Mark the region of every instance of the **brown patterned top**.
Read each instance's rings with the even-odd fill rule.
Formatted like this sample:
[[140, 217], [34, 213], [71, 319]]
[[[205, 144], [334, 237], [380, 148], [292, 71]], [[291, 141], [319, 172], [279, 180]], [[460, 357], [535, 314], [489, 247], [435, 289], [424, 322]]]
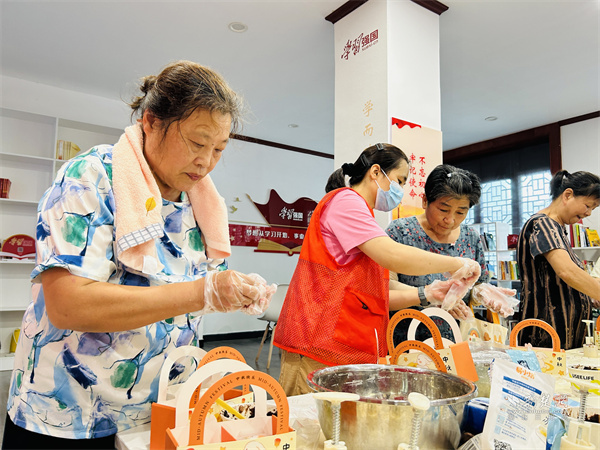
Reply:
[[[520, 310], [514, 317], [520, 320], [533, 318], [542, 320], [550, 324], [557, 332], [561, 340], [561, 348], [566, 350], [583, 346], [586, 329], [583, 319], [592, 319], [592, 309], [591, 298], [571, 287], [558, 276], [544, 255], [552, 250], [559, 249], [567, 251], [572, 260], [583, 270], [583, 266], [571, 247], [564, 227], [546, 215], [537, 213], [533, 215], [525, 224], [519, 236], [517, 256], [522, 284]], [[518, 339], [521, 345], [529, 342], [535, 347], [552, 348], [552, 343], [549, 334], [538, 327], [527, 327], [520, 332]]]

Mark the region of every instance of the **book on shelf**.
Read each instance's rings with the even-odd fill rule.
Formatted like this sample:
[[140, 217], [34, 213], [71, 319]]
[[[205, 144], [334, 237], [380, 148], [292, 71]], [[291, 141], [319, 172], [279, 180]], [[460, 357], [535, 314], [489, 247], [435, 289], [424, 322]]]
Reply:
[[488, 271], [489, 275], [491, 279], [496, 278], [497, 280], [497, 275], [492, 264], [490, 263], [486, 263], [486, 267]]
[[506, 280], [519, 280], [519, 275], [518, 266], [516, 261], [505, 261], [501, 260], [499, 263], [499, 275], [498, 279], [505, 281]]
[[494, 250], [494, 248], [490, 248], [490, 241], [493, 241], [493, 238], [491, 234], [487, 232], [482, 232], [480, 235], [480, 240], [484, 251], [490, 251]]
[[574, 247], [574, 242], [573, 237], [572, 230], [571, 226], [567, 226], [565, 227], [567, 236], [567, 241], [570, 243], [571, 247]]
[[6, 178], [0, 178], [0, 198], [4, 198], [8, 199], [11, 185], [12, 184], [10, 179]]
[[597, 230], [588, 228], [587, 230], [586, 228], [586, 233], [588, 238], [589, 244], [589, 246], [594, 247], [600, 247], [600, 237]]
[[518, 265], [516, 261], [510, 261], [509, 264], [511, 272], [511, 279], [514, 280], [518, 280], [519, 278], [519, 274]]
[[496, 246], [493, 234], [489, 233], [484, 233], [484, 234], [486, 241], [487, 246], [489, 251], [494, 251], [496, 250]]
[[589, 243], [587, 235], [587, 229], [589, 228], [582, 225], [579, 226], [580, 240], [581, 246], [585, 247], [589, 247]]
[[595, 265], [594, 261], [587, 260], [583, 260], [582, 263], [585, 269], [591, 276], [593, 271], [594, 271]]
[[63, 140], [57, 140], [56, 157], [57, 160], [68, 160], [76, 156], [80, 149], [77, 145], [72, 142]]
[[487, 233], [482, 233], [480, 236], [480, 241], [484, 252], [485, 251], [489, 251], [485, 237], [485, 234]]
[[597, 230], [591, 229], [585, 226], [581, 223], [574, 223], [576, 224], [571, 224], [566, 227], [567, 233], [569, 237], [572, 248], [587, 247], [591, 247], [600, 246], [600, 239]]

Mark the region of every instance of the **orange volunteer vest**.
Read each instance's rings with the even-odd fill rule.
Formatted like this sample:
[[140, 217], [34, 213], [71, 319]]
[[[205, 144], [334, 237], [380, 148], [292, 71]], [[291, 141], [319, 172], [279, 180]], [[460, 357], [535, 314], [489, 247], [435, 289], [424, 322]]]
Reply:
[[[320, 217], [323, 210], [336, 194], [347, 188], [341, 188], [326, 194], [314, 211], [302, 245], [298, 263], [291, 281], [275, 332], [274, 341], [275, 345], [290, 352], [302, 354], [327, 365], [375, 363], [387, 353], [386, 336], [389, 314], [389, 289], [388, 270], [380, 266], [362, 252], [352, 261], [344, 265], [338, 264], [326, 247], [321, 231]], [[374, 211], [367, 205], [372, 216]]]

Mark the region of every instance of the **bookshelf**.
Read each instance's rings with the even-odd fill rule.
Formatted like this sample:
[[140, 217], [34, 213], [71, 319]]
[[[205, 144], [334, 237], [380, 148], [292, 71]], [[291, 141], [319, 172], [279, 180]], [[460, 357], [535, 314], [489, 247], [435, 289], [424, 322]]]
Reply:
[[584, 263], [584, 266], [589, 273], [592, 269], [598, 263], [600, 256], [600, 247], [589, 247], [574, 247], [572, 248], [575, 253], [580, 260]]
[[488, 265], [488, 270], [493, 271], [492, 279], [495, 279], [500, 287], [512, 288], [513, 282], [519, 281], [518, 274], [518, 269], [516, 266], [516, 249], [508, 249], [507, 237], [511, 232], [511, 225], [500, 222], [493, 222], [491, 223], [479, 223], [468, 225], [479, 233], [482, 239], [486, 261]]
[[[56, 159], [56, 144], [59, 139], [75, 143], [84, 151], [95, 145], [116, 143], [123, 130], [4, 108], [0, 108], [0, 178], [9, 178], [12, 183], [8, 199], [0, 198], [0, 241], [16, 234], [26, 234], [35, 238], [36, 215], [38, 203], [46, 189], [50, 186], [58, 170], [65, 161]], [[12, 260], [0, 260], [0, 370], [12, 370], [12, 356], [7, 354], [13, 330], [20, 327], [23, 314], [31, 299], [30, 274], [34, 267], [34, 261]]]
[[597, 231], [580, 223], [566, 225], [567, 236], [570, 241], [572, 248], [577, 256], [583, 263], [586, 269], [590, 272], [600, 257], [600, 242]]

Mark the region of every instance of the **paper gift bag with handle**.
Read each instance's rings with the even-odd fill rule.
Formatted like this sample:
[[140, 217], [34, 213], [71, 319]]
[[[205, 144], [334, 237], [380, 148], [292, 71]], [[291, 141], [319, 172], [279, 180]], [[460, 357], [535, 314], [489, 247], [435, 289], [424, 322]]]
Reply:
[[[219, 346], [207, 352], [201, 360], [198, 367], [200, 367], [210, 362], [220, 359], [228, 359], [235, 360], [246, 363], [245, 359], [239, 351], [231, 347], [225, 346]], [[206, 387], [211, 385], [216, 381], [221, 378], [221, 374], [217, 373], [206, 380], [198, 387], [193, 396], [190, 405], [190, 409], [194, 406], [199, 397], [199, 394], [203, 385]], [[233, 390], [225, 394], [224, 399], [229, 400], [237, 396], [242, 395], [242, 391], [237, 390]]]
[[509, 343], [510, 347], [514, 348], [525, 349], [522, 347], [517, 347], [517, 338], [519, 331], [526, 327], [533, 326], [537, 326], [545, 330], [551, 335], [553, 348], [552, 349], [538, 348], [532, 348], [536, 355], [540, 364], [542, 373], [548, 373], [552, 375], [566, 375], [565, 366], [566, 360], [565, 351], [560, 348], [560, 339], [557, 333], [547, 322], [537, 319], [527, 319], [518, 323], [511, 331]]
[[487, 315], [488, 321], [481, 320], [474, 317], [460, 322], [460, 330], [463, 340], [469, 342], [491, 341], [492, 345], [505, 346], [506, 344], [506, 338], [508, 334], [508, 329], [500, 324], [500, 321], [497, 313], [487, 310]]
[[[221, 358], [214, 351], [212, 355], [197, 347], [189, 346], [183, 346], [174, 349], [165, 360], [159, 379], [157, 402], [153, 403], [151, 407], [151, 421], [150, 450], [164, 449], [167, 428], [175, 427], [175, 405], [180, 391], [185, 384], [191, 381], [196, 383], [196, 389], [192, 394], [188, 409], [193, 407], [198, 398], [202, 382], [206, 383], [214, 377], [221, 378], [224, 373], [242, 370], [253, 370], [244, 362], [232, 359], [221, 361], [226, 364], [214, 365], [214, 359]], [[174, 362], [185, 356], [193, 356], [198, 362], [198, 368], [188, 379], [185, 383], [174, 386], [168, 386], [168, 376]], [[227, 353], [236, 357], [235, 351]], [[246, 392], [237, 392], [232, 395], [239, 395]]]
[[[267, 374], [256, 371], [241, 371], [229, 374], [208, 388], [199, 399], [189, 420], [187, 418], [187, 406], [195, 386], [191, 385], [182, 387], [176, 407], [176, 426], [167, 430], [167, 450], [186, 450], [191, 449], [214, 450], [241, 450], [249, 448], [283, 449], [296, 450], [296, 433], [289, 425], [289, 405], [283, 390], [276, 380]], [[242, 384], [252, 385], [255, 397], [255, 418], [235, 420], [226, 422], [217, 422], [213, 415], [208, 412], [222, 393]], [[267, 416], [266, 392], [272, 396], [277, 408], [277, 416]]]
[[167, 356], [163, 364], [159, 378], [157, 401], [151, 405], [151, 423], [150, 450], [158, 450], [164, 448], [165, 443], [166, 429], [170, 426], [174, 426], [174, 405], [176, 392], [181, 386], [181, 384], [169, 386], [169, 374], [174, 364], [183, 357], [193, 358], [198, 365], [207, 352], [198, 347], [187, 345], [178, 347], [171, 351]]
[[[462, 342], [457, 323], [447, 312], [438, 308], [427, 308], [422, 311], [407, 309], [399, 311], [393, 316], [388, 325], [386, 337], [389, 355], [393, 355], [395, 350], [393, 346], [393, 332], [398, 323], [405, 319], [412, 319], [408, 332], [408, 341], [414, 341], [417, 326], [419, 322], [424, 324], [433, 336], [424, 342], [429, 348], [433, 348], [440, 357], [447, 372], [461, 376], [473, 382], [477, 381], [478, 377], [469, 347], [467, 342]], [[448, 322], [454, 335], [455, 342], [442, 338], [438, 328], [430, 316], [438, 317]], [[419, 355], [409, 353], [408, 355], [398, 356], [395, 362], [402, 365], [410, 360], [409, 365], [418, 364]], [[429, 368], [436, 368], [435, 358], [428, 363]], [[413, 346], [411, 349], [424, 350]]]
[[[397, 345], [390, 357], [390, 364], [395, 365], [399, 365], [413, 367], [429, 368], [444, 372], [449, 372], [441, 356], [429, 345], [417, 340], [408, 340]], [[418, 350], [426, 356], [425, 360], [421, 354], [413, 353], [404, 353], [411, 349]]]

